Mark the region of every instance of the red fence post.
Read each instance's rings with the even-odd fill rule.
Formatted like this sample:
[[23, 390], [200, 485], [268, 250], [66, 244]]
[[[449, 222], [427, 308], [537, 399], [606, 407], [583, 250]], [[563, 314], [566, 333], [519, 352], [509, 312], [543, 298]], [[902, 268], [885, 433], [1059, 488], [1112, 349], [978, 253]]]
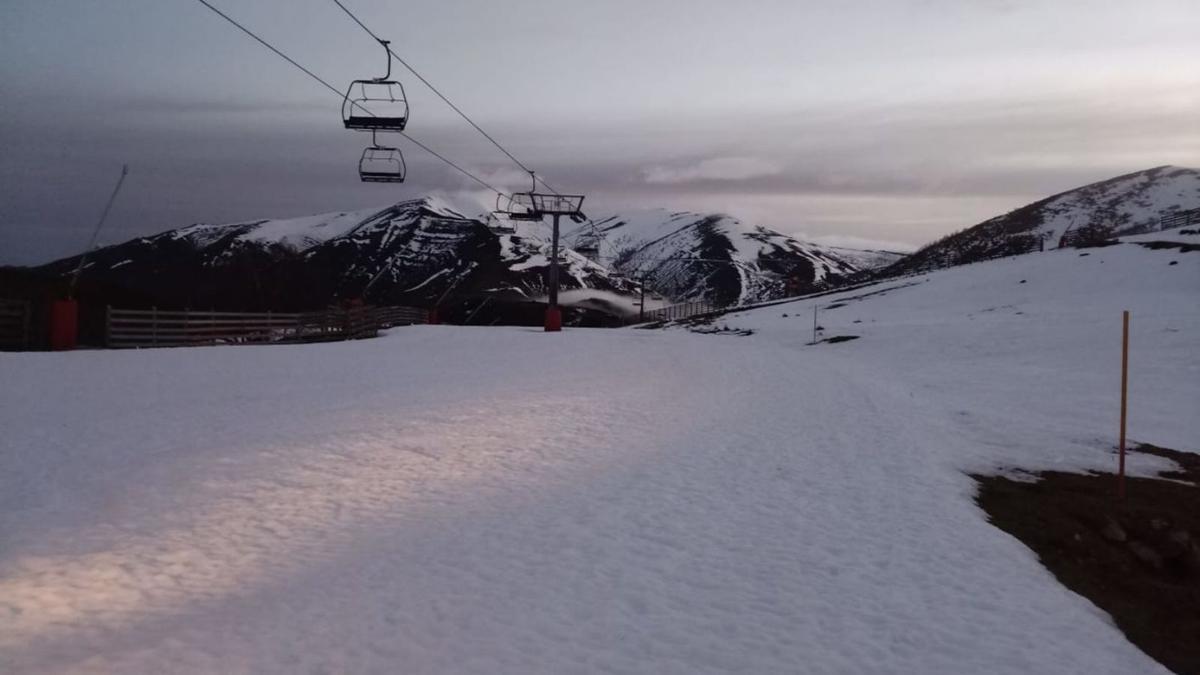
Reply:
[[50, 314], [50, 347], [55, 350], [71, 350], [77, 346], [78, 334], [78, 302], [74, 299], [53, 301]]

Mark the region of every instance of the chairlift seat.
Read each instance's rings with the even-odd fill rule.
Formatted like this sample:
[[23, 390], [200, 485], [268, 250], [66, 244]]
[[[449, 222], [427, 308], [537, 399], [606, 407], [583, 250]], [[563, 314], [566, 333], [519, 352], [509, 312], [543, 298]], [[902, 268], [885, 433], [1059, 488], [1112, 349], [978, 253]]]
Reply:
[[407, 117], [399, 117], [361, 116], [350, 116], [344, 120], [345, 128], [356, 130], [391, 131], [403, 131], [406, 127]]
[[359, 172], [360, 180], [364, 182], [378, 182], [399, 183], [404, 181], [406, 176], [406, 166], [401, 152], [396, 148], [376, 146], [370, 146], [365, 148], [359, 162]]
[[508, 214], [509, 220], [526, 221], [537, 221], [539, 222], [543, 220], [543, 216], [541, 214], [533, 212], [516, 212]]
[[397, 183], [404, 182], [405, 177], [401, 174], [382, 172], [360, 172], [360, 178], [362, 182], [382, 182]]
[[409, 116], [409, 108], [402, 85], [398, 81], [384, 79], [354, 80], [347, 90], [343, 100], [342, 115], [345, 128], [362, 131], [384, 131], [399, 132], [405, 130]]

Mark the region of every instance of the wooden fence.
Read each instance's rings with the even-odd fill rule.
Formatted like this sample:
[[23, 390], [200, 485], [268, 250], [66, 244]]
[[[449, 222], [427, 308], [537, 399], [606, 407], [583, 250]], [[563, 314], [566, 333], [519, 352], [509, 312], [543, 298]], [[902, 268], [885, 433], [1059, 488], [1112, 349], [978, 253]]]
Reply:
[[720, 308], [717, 304], [707, 301], [697, 301], [676, 304], [641, 313], [634, 321], [636, 323], [658, 321], [666, 321], [683, 319], [702, 314], [713, 312]]
[[29, 346], [31, 339], [31, 308], [29, 302], [24, 300], [0, 299], [0, 349], [23, 349]]
[[399, 306], [372, 308], [374, 320], [378, 328], [387, 328], [406, 325], [423, 324], [429, 322], [429, 310], [418, 308]]
[[1190, 210], [1177, 212], [1161, 218], [1160, 221], [1160, 230], [1165, 230], [1192, 225], [1200, 225], [1200, 208], [1196, 208]]
[[126, 310], [108, 307], [106, 319], [106, 345], [112, 348], [165, 347], [228, 344], [287, 343], [328, 341], [374, 337], [380, 328], [427, 323], [427, 310], [405, 307], [373, 307], [337, 308], [305, 313], [192, 311]]

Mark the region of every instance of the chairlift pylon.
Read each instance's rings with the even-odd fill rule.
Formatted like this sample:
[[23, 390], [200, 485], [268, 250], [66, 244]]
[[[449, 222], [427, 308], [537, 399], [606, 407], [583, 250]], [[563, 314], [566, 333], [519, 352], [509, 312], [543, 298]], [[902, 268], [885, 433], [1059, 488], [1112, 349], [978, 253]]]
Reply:
[[391, 79], [391, 52], [389, 47], [390, 41], [380, 39], [379, 43], [384, 47], [387, 60], [387, 70], [384, 76], [370, 79], [354, 80], [348, 88], [343, 101], [342, 115], [345, 128], [360, 131], [384, 131], [399, 132], [405, 129], [409, 116], [409, 108], [403, 87], [399, 82]]
[[404, 182], [406, 175], [406, 165], [401, 152], [397, 148], [379, 145], [374, 132], [372, 138], [372, 145], [364, 149], [359, 164], [359, 172], [360, 180], [364, 182], [378, 182], [397, 183]]

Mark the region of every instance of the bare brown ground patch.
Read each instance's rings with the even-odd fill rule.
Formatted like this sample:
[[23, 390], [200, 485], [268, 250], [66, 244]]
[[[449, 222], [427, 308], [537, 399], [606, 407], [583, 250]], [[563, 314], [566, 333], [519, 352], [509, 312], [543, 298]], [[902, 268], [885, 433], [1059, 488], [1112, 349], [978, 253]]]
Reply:
[[1200, 675], [1200, 486], [1200, 455], [1143, 445], [1137, 450], [1167, 457], [1179, 464], [1182, 470], [1165, 473], [1161, 478], [1127, 478], [1125, 500], [1116, 497], [1117, 478], [1112, 474], [1039, 473], [1037, 482], [1021, 482], [1001, 476], [972, 476], [981, 484], [977, 500], [993, 524], [1016, 537], [1036, 552], [1040, 560], [1063, 584], [1107, 612], [1132, 643], [1175, 672]]

